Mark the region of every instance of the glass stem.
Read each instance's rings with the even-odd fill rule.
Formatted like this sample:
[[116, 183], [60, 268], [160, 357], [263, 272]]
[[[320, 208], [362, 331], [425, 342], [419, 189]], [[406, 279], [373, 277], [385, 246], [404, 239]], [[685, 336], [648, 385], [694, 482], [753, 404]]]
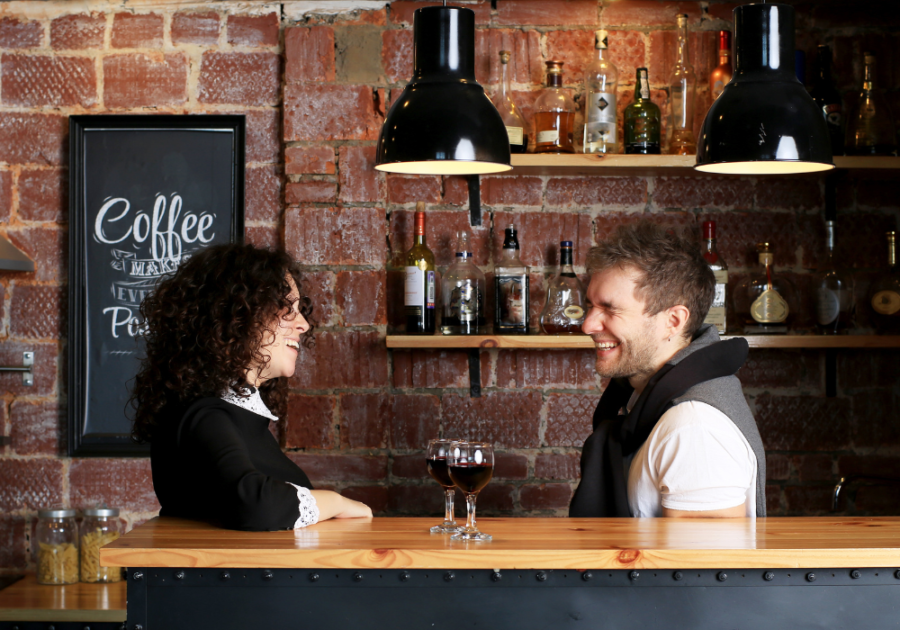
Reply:
[[476, 502], [477, 494], [474, 493], [466, 495], [467, 507], [467, 518], [466, 529], [473, 532], [476, 528], [476, 521], [475, 517], [476, 509]]
[[454, 522], [454, 502], [455, 488], [447, 488], [445, 491], [445, 523], [450, 523]]

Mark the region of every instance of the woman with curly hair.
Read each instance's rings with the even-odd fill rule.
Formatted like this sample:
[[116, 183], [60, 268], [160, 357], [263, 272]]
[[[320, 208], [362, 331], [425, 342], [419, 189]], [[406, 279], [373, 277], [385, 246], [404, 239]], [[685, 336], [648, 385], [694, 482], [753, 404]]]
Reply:
[[247, 530], [273, 530], [303, 527], [324, 519], [372, 516], [369, 507], [330, 491], [314, 490], [306, 474], [284, 454], [267, 427], [286, 414], [287, 380], [294, 373], [301, 343], [310, 344], [310, 300], [299, 293], [300, 275], [296, 265], [284, 251], [271, 251], [247, 245], [231, 244], [210, 247], [190, 257], [141, 304], [146, 351], [129, 401], [134, 411], [133, 435], [137, 440], [151, 443], [151, 460], [154, 488], [161, 505], [160, 515], [216, 521], [229, 528]]

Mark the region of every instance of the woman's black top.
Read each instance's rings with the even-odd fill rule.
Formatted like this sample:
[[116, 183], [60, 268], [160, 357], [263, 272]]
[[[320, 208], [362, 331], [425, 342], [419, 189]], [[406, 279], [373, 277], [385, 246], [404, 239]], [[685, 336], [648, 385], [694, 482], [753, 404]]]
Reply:
[[299, 516], [298, 490], [286, 482], [313, 489], [307, 475], [283, 453], [276, 439], [268, 430], [269, 419], [218, 398], [202, 398], [188, 407], [166, 409], [151, 443], [151, 463], [154, 488], [161, 506], [160, 515], [213, 521], [232, 529], [261, 531], [292, 529]]

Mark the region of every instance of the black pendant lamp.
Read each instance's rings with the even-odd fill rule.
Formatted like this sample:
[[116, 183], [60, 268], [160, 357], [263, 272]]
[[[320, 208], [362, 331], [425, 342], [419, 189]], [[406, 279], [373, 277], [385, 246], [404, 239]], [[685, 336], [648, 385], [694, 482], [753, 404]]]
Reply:
[[470, 8], [439, 6], [416, 9], [414, 16], [414, 76], [391, 107], [382, 128], [377, 147], [376, 170], [408, 174], [469, 175], [496, 173], [510, 170], [510, 151], [507, 131], [499, 113], [475, 79], [475, 14]]
[[696, 170], [713, 173], [749, 175], [806, 173], [830, 170], [834, 168], [827, 127], [822, 113], [795, 75], [794, 28], [794, 8], [784, 4], [750, 4], [734, 8], [735, 28], [735, 69], [733, 77], [717, 100], [713, 102], [704, 122], [698, 144]]

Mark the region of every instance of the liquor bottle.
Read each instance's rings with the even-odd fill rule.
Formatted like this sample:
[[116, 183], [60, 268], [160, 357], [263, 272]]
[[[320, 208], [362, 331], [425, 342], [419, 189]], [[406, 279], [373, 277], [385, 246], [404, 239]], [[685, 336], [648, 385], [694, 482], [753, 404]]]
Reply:
[[823, 113], [829, 131], [833, 156], [843, 155], [844, 149], [843, 111], [841, 96], [835, 86], [831, 73], [832, 55], [830, 47], [826, 45], [818, 45], [818, 69], [811, 92], [812, 97]]
[[675, 65], [669, 80], [670, 98], [667, 132], [667, 153], [678, 155], [692, 155], [696, 153], [696, 143], [693, 131], [696, 84], [696, 76], [689, 62], [688, 19], [687, 14], [678, 14], [677, 19], [677, 47]]
[[894, 121], [887, 101], [883, 93], [874, 87], [876, 58], [872, 53], [865, 53], [865, 78], [857, 106], [848, 121], [845, 148], [848, 155], [895, 155], [897, 147]]
[[519, 257], [519, 247], [516, 228], [512, 223], [506, 226], [502, 257], [495, 269], [495, 307], [494, 332], [498, 334], [527, 334], [530, 312], [529, 281], [528, 270]]
[[702, 254], [714, 274], [716, 283], [714, 298], [704, 323], [715, 325], [718, 331], [723, 336], [726, 332], [727, 327], [726, 310], [726, 302], [728, 279], [728, 271], [726, 263], [717, 250], [716, 243], [716, 221], [705, 221], [702, 225], [705, 246]]
[[484, 326], [484, 301], [485, 279], [483, 272], [473, 263], [468, 231], [459, 231], [456, 260], [445, 272], [442, 281], [443, 314], [441, 329], [442, 334], [478, 334]]
[[605, 57], [608, 46], [608, 36], [606, 30], [597, 30], [595, 34], [595, 47], [598, 57], [585, 69], [584, 76], [585, 110], [585, 120], [583, 146], [583, 153], [617, 153], [617, 110], [616, 101], [618, 74], [616, 66]]
[[547, 87], [543, 89], [534, 106], [534, 123], [536, 140], [535, 153], [574, 153], [574, 122], [576, 106], [573, 100], [562, 88], [562, 71], [563, 61], [552, 60], [545, 62], [547, 68]]
[[782, 334], [788, 332], [789, 319], [794, 309], [794, 287], [786, 278], [776, 275], [774, 269], [774, 254], [769, 243], [765, 242], [757, 245], [759, 263], [764, 269], [762, 274], [752, 276], [743, 282], [735, 292], [735, 310], [742, 321], [745, 334]]
[[834, 255], [835, 241], [835, 222], [828, 219], [825, 223], [826, 229], [826, 241], [825, 260], [813, 279], [814, 311], [818, 330], [823, 334], [836, 334], [849, 328], [851, 322], [854, 302], [852, 277], [837, 265]]
[[719, 51], [718, 53], [719, 65], [711, 71], [709, 78], [710, 92], [714, 100], [720, 96], [725, 86], [729, 83], [733, 76], [733, 68], [731, 60], [731, 32], [723, 30], [719, 32]]
[[881, 333], [890, 333], [897, 334], [900, 330], [900, 267], [897, 262], [896, 251], [896, 232], [887, 232], [888, 256], [888, 269], [880, 274], [871, 284], [868, 296], [876, 329]]
[[648, 77], [648, 72], [646, 68], [637, 69], [634, 101], [625, 108], [624, 115], [624, 142], [626, 154], [660, 154], [660, 135], [661, 119], [659, 107], [650, 100], [650, 93]]
[[573, 267], [573, 241], [561, 241], [560, 246], [560, 269], [548, 286], [546, 302], [540, 318], [541, 330], [546, 334], [577, 334], [582, 333], [582, 325], [584, 320], [586, 295], [584, 286], [575, 274]]
[[415, 220], [414, 243], [406, 255], [404, 305], [406, 314], [406, 334], [433, 334], [435, 330], [435, 272], [434, 255], [426, 244], [424, 202], [417, 202]]
[[511, 98], [509, 63], [511, 55], [510, 51], [502, 50], [500, 54], [501, 66], [501, 90], [496, 106], [506, 127], [509, 138], [511, 153], [526, 153], [529, 138], [526, 121]]

